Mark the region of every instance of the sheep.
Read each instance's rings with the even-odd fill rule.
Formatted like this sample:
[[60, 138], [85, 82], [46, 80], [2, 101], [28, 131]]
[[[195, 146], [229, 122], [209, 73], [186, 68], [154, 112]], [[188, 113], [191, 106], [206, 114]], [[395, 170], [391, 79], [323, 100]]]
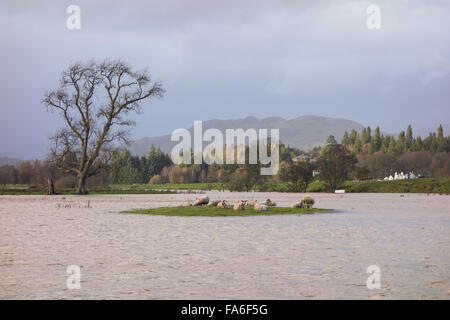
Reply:
[[258, 201], [256, 200], [250, 200], [246, 202], [246, 205], [249, 206], [253, 207], [257, 202], [258, 204]]
[[259, 211], [268, 211], [268, 205], [261, 203], [256, 203], [254, 206], [254, 210]]
[[292, 203], [290, 207], [293, 208], [302, 208], [302, 204], [299, 200], [298, 202]]
[[304, 196], [301, 201], [302, 206], [306, 208], [312, 208], [315, 202], [314, 198], [313, 198], [309, 196]]
[[194, 201], [194, 206], [205, 205], [207, 205], [209, 202], [209, 197], [207, 196], [203, 196], [205, 197], [201, 197], [197, 198], [195, 202]]
[[245, 208], [245, 206], [243, 202], [241, 201], [239, 202], [234, 204], [233, 209], [233, 210], [237, 211], [238, 210], [244, 210]]
[[276, 206], [276, 203], [270, 200], [271, 199], [266, 199], [266, 200], [262, 202], [264, 204], [268, 206]]
[[225, 200], [220, 201], [217, 205], [217, 208], [223, 209], [227, 209], [229, 206]]

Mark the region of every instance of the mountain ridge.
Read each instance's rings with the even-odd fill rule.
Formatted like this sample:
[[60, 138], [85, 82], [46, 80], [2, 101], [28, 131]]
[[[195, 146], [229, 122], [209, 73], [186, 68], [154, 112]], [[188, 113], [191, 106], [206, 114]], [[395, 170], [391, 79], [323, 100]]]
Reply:
[[[355, 121], [341, 118], [337, 118], [309, 115], [303, 115], [292, 119], [285, 119], [281, 117], [274, 117], [258, 118], [254, 116], [249, 116], [244, 118], [230, 119], [224, 120], [218, 119], [214, 119], [203, 121], [203, 133], [206, 129], [213, 128], [218, 129], [224, 133], [226, 129], [236, 129], [241, 128], [245, 130], [250, 128], [259, 129], [280, 129], [280, 142], [300, 149], [307, 150], [317, 146], [323, 146], [326, 140], [329, 135], [334, 135], [336, 139], [340, 141], [345, 131], [350, 132], [353, 128], [359, 132], [363, 129], [363, 125]], [[135, 155], [143, 155], [147, 153], [153, 144], [156, 147], [160, 147], [163, 152], [170, 153], [173, 146], [178, 143], [170, 140], [170, 134], [152, 137], [143, 137], [132, 142], [129, 146], [130, 152]], [[193, 127], [188, 128], [192, 136]]]

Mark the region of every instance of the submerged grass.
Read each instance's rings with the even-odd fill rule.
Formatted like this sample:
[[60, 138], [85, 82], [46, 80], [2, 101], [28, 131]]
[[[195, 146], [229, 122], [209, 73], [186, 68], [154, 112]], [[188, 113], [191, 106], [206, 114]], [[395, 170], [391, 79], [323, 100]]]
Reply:
[[231, 208], [225, 209], [221, 209], [214, 206], [177, 206], [175, 207], [164, 207], [148, 209], [143, 209], [124, 211], [121, 213], [141, 214], [175, 216], [184, 216], [188, 217], [195, 216], [214, 217], [237, 216], [246, 216], [269, 215], [299, 214], [306, 214], [330, 212], [332, 211], [331, 209], [309, 208], [298, 208], [276, 207], [270, 207], [268, 211], [257, 211], [250, 207], [246, 207], [245, 210], [240, 211], [236, 211]]

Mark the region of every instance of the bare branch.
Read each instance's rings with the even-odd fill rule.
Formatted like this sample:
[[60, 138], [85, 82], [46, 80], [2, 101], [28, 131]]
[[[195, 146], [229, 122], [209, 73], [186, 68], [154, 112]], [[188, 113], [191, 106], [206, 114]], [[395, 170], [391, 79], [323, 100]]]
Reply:
[[50, 110], [55, 110], [60, 113], [67, 126], [57, 132], [53, 138], [54, 144], [51, 150], [50, 155], [56, 166], [65, 172], [75, 173], [79, 181], [78, 191], [82, 194], [85, 190], [85, 182], [88, 177], [95, 174], [103, 166], [115, 144], [128, 141], [128, 129], [135, 124], [125, 116], [131, 112], [140, 113], [140, 102], [148, 98], [155, 97], [162, 97], [164, 93], [161, 83], [152, 81], [147, 70], [136, 72], [126, 63], [121, 60], [106, 60], [100, 63], [93, 61], [86, 63], [75, 63], [62, 73], [59, 90], [47, 92], [41, 102]]

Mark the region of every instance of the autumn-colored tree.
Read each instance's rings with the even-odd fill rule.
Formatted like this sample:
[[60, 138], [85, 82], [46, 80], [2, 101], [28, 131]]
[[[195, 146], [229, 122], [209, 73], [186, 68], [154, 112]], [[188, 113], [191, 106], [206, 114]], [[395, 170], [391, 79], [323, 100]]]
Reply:
[[431, 172], [432, 154], [430, 151], [416, 151], [414, 152], [408, 152], [401, 155], [398, 157], [396, 164], [398, 171], [402, 171], [407, 173], [412, 172], [417, 176], [422, 175], [428, 176]]
[[444, 152], [440, 153], [437, 153], [433, 155], [433, 157], [431, 167], [431, 175], [434, 177], [450, 177], [450, 153], [448, 152]]

